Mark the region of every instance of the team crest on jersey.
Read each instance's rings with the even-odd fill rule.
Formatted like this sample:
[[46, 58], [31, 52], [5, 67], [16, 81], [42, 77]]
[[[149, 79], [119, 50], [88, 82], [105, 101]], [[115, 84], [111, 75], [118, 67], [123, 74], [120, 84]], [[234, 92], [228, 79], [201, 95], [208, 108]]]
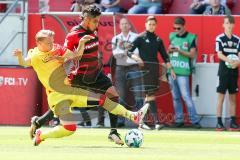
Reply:
[[150, 43], [151, 42], [147, 39], [146, 38], [146, 43]]
[[233, 42], [231, 41], [229, 41], [227, 42], [229, 47], [233, 47]]
[[42, 60], [45, 64], [46, 63], [54, 59], [57, 59], [61, 56], [57, 55], [49, 55], [45, 56]]

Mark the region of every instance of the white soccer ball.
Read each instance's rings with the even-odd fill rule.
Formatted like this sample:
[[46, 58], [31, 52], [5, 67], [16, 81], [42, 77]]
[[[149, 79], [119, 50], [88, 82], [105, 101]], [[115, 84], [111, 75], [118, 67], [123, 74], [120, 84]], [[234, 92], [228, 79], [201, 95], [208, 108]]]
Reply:
[[139, 148], [143, 143], [144, 136], [143, 135], [142, 131], [141, 131], [137, 129], [132, 129], [128, 131], [125, 136], [125, 143], [128, 147], [135, 148]]
[[[229, 58], [231, 60], [239, 60], [239, 57], [238, 56], [234, 54], [231, 54], [226, 57]], [[230, 65], [228, 62], [225, 62], [225, 64], [228, 68], [232, 69], [231, 63]]]

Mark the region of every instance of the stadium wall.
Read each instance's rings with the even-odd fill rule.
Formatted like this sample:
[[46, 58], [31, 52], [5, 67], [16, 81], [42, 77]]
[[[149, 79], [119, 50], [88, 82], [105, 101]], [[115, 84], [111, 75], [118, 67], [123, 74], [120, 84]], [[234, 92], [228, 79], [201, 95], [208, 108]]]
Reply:
[[12, 68], [0, 67], [0, 93], [1, 97], [0, 112], [1, 116], [0, 117], [0, 124], [11, 125], [26, 125], [30, 124], [30, 119], [34, 114], [38, 114], [40, 112], [42, 103], [41, 100], [42, 94], [41, 89], [42, 87], [39, 82], [35, 73], [32, 68]]

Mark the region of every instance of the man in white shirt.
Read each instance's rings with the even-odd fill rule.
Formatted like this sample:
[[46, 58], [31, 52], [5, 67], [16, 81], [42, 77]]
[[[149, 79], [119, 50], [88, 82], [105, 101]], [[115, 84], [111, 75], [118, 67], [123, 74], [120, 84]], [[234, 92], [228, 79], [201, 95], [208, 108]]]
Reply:
[[[143, 98], [141, 90], [142, 83], [141, 82], [141, 73], [139, 70], [139, 63], [134, 60], [128, 57], [125, 51], [127, 49], [132, 46], [131, 45], [131, 41], [132, 43], [138, 35], [137, 34], [130, 31], [131, 27], [130, 23], [129, 22], [126, 18], [122, 18], [121, 20], [120, 18], [120, 26], [121, 33], [117, 35], [112, 38], [112, 47], [113, 55], [116, 60], [116, 65], [115, 78], [116, 80], [115, 85], [120, 97], [119, 102], [121, 104], [123, 104], [127, 106], [127, 101], [129, 101], [128, 93], [129, 94], [133, 94], [134, 96], [135, 104], [133, 109], [136, 109], [142, 106], [143, 102]], [[124, 119], [119, 119], [118, 127], [120, 127], [124, 126]], [[135, 55], [138, 56], [138, 49], [135, 49], [134, 52]]]

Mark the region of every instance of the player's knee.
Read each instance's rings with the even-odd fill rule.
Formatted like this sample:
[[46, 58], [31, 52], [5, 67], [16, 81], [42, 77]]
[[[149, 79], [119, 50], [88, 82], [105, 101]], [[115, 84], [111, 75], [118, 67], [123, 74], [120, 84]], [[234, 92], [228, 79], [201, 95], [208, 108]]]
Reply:
[[69, 131], [75, 132], [77, 128], [77, 125], [75, 124], [71, 124], [67, 125], [63, 125], [64, 128]]
[[110, 98], [108, 98], [114, 102], [118, 103], [119, 100], [119, 96], [115, 96]]
[[107, 95], [102, 95], [100, 98], [99, 102], [99, 106], [103, 106], [106, 100], [106, 98], [107, 98], [114, 102], [118, 103], [119, 99], [119, 96], [110, 97], [112, 98], [105, 96]]
[[151, 101], [155, 100], [155, 95], [148, 95], [145, 100], [146, 101]]
[[99, 106], [103, 106], [104, 104], [106, 99], [106, 95], [101, 95], [99, 102]]

